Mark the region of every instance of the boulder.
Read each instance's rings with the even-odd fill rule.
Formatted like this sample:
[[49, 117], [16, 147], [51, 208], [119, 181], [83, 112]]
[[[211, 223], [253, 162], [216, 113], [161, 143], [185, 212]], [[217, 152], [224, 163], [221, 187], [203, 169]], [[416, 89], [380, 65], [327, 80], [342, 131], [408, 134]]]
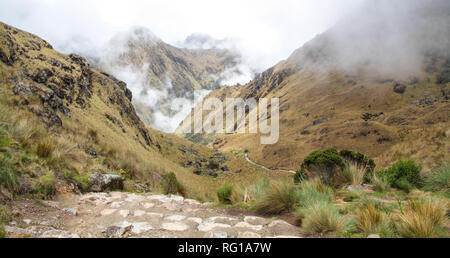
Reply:
[[393, 89], [395, 93], [401, 94], [405, 93], [406, 89], [406, 86], [402, 84], [398, 83], [396, 83], [395, 82], [394, 87]]
[[90, 175], [88, 182], [89, 182], [90, 187], [93, 192], [99, 192], [110, 191], [121, 190], [123, 189], [123, 185], [124, 179], [120, 176], [119, 175], [107, 174], [93, 173], [95, 174]]

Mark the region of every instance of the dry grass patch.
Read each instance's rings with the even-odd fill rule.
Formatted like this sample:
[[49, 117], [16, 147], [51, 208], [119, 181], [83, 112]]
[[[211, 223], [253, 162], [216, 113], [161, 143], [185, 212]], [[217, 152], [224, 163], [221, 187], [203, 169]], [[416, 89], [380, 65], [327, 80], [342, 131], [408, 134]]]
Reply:
[[265, 193], [262, 195], [261, 199], [256, 201], [255, 207], [255, 211], [261, 214], [280, 214], [285, 212], [289, 212], [294, 210], [295, 206], [298, 202], [298, 190], [292, 182], [285, 181], [281, 183], [273, 183], [270, 188], [267, 188]]
[[[402, 211], [398, 218], [397, 229], [400, 236], [407, 238], [426, 238], [441, 237], [443, 233], [443, 229], [447, 224], [446, 211], [447, 205], [437, 201], [429, 200], [416, 200], [414, 201], [409, 201], [408, 205]], [[444, 233], [447, 238], [449, 233], [444, 231]]]

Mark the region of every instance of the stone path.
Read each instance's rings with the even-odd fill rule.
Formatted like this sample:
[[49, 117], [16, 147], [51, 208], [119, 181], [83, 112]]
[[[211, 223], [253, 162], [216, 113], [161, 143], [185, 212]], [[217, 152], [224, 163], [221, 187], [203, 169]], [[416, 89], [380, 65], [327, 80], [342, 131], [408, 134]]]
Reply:
[[[73, 196], [57, 202], [47, 202], [47, 205], [52, 205], [65, 214], [61, 228], [49, 228], [39, 231], [34, 228], [20, 228], [12, 226], [5, 227], [7, 231], [23, 231], [35, 237], [66, 237], [99, 238], [108, 237], [119, 238], [128, 237], [151, 238], [176, 238], [180, 237], [193, 238], [249, 238], [272, 237], [301, 237], [298, 228], [284, 221], [244, 215], [236, 216], [224, 215], [222, 210], [209, 207], [209, 203], [201, 203], [195, 200], [185, 199], [179, 196], [151, 195], [144, 195], [116, 192], [110, 193], [91, 193], [81, 196]], [[21, 232], [16, 232], [19, 236]]]

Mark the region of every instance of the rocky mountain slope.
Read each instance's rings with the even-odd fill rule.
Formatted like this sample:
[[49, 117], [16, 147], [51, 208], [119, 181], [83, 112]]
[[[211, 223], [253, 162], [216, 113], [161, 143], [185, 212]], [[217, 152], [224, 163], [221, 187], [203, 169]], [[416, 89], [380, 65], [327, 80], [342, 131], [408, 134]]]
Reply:
[[[231, 50], [214, 48], [205, 49], [201, 48], [196, 49], [178, 48], [164, 42], [147, 29], [142, 27], [135, 27], [129, 31], [118, 35], [112, 39], [106, 47], [107, 51], [98, 58], [98, 67], [120, 77], [132, 82], [131, 88], [135, 95], [134, 102], [138, 113], [145, 123], [155, 128], [170, 132], [174, 130], [170, 125], [162, 125], [158, 117], [166, 117], [165, 123], [169, 119], [176, 120], [177, 113], [184, 111], [184, 117], [194, 103], [196, 93], [200, 99], [207, 91], [216, 89], [220, 87], [226, 71], [239, 74], [239, 70], [233, 70], [236, 65], [240, 63], [240, 56]], [[182, 99], [184, 104], [189, 106], [182, 111], [175, 107], [177, 98]]]
[[[12, 199], [16, 195], [30, 195], [39, 198], [49, 198], [57, 193], [89, 191], [88, 177], [95, 172], [118, 175], [125, 179], [124, 189], [128, 191], [147, 192], [165, 192], [164, 182], [171, 182], [177, 186], [174, 192], [202, 200], [215, 200], [215, 190], [225, 181], [245, 181], [267, 173], [249, 165], [244, 159], [232, 154], [215, 153], [210, 149], [187, 142], [177, 137], [148, 128], [140, 119], [132, 103], [134, 96], [125, 83], [106, 73], [91, 66], [85, 58], [74, 54], [68, 55], [55, 51], [49, 43], [38, 37], [5, 24], [1, 22], [0, 27], [0, 200]], [[163, 175], [174, 173], [176, 177], [175, 181]], [[233, 173], [239, 169], [247, 173]]]
[[[347, 18], [328, 31], [318, 36], [294, 52], [290, 57], [259, 75], [247, 85], [222, 88], [208, 95], [223, 100], [228, 97], [253, 98], [280, 98], [280, 141], [274, 145], [259, 145], [260, 135], [242, 134], [202, 136], [210, 145], [221, 150], [241, 149], [248, 150], [250, 159], [269, 168], [299, 169], [304, 158], [312, 151], [331, 148], [356, 150], [375, 158], [378, 165], [383, 166], [390, 164], [400, 158], [410, 157], [424, 163], [429, 168], [449, 159], [450, 146], [448, 140], [449, 135], [450, 99], [450, 61], [449, 6], [448, 2], [438, 0], [431, 3], [415, 3], [411, 5], [405, 2], [391, 5], [385, 1], [366, 4], [360, 12]], [[180, 127], [176, 132], [181, 133], [186, 128]], [[248, 114], [257, 111], [251, 109]]]

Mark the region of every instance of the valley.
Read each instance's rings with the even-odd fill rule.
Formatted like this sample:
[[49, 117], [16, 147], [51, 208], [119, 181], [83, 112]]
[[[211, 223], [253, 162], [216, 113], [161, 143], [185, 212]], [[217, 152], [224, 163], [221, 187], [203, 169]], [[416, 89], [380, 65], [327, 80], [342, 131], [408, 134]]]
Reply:
[[[177, 46], [166, 43], [145, 27], [136, 26], [116, 35], [94, 55], [85, 57], [78, 53], [61, 53], [43, 38], [0, 21], [0, 238], [358, 238], [448, 238], [450, 230], [450, 67], [449, 2], [444, 0], [390, 5], [384, 0], [376, 3], [367, 3], [291, 53], [288, 57], [258, 74], [246, 66], [247, 56], [208, 36], [194, 34]], [[279, 100], [279, 107], [261, 116], [262, 106], [222, 106], [228, 99], [249, 100], [269, 99], [269, 107], [278, 107], [272, 99]], [[276, 144], [262, 144], [262, 121], [274, 126], [278, 136]], [[211, 120], [196, 121], [195, 117], [214, 118], [219, 130], [199, 133], [188, 129], [199, 125], [211, 125]], [[220, 118], [226, 118], [231, 109], [234, 123], [219, 124]], [[251, 131], [251, 122], [258, 122], [256, 133]], [[239, 107], [245, 123], [238, 123]], [[212, 99], [220, 108], [210, 108]]]

